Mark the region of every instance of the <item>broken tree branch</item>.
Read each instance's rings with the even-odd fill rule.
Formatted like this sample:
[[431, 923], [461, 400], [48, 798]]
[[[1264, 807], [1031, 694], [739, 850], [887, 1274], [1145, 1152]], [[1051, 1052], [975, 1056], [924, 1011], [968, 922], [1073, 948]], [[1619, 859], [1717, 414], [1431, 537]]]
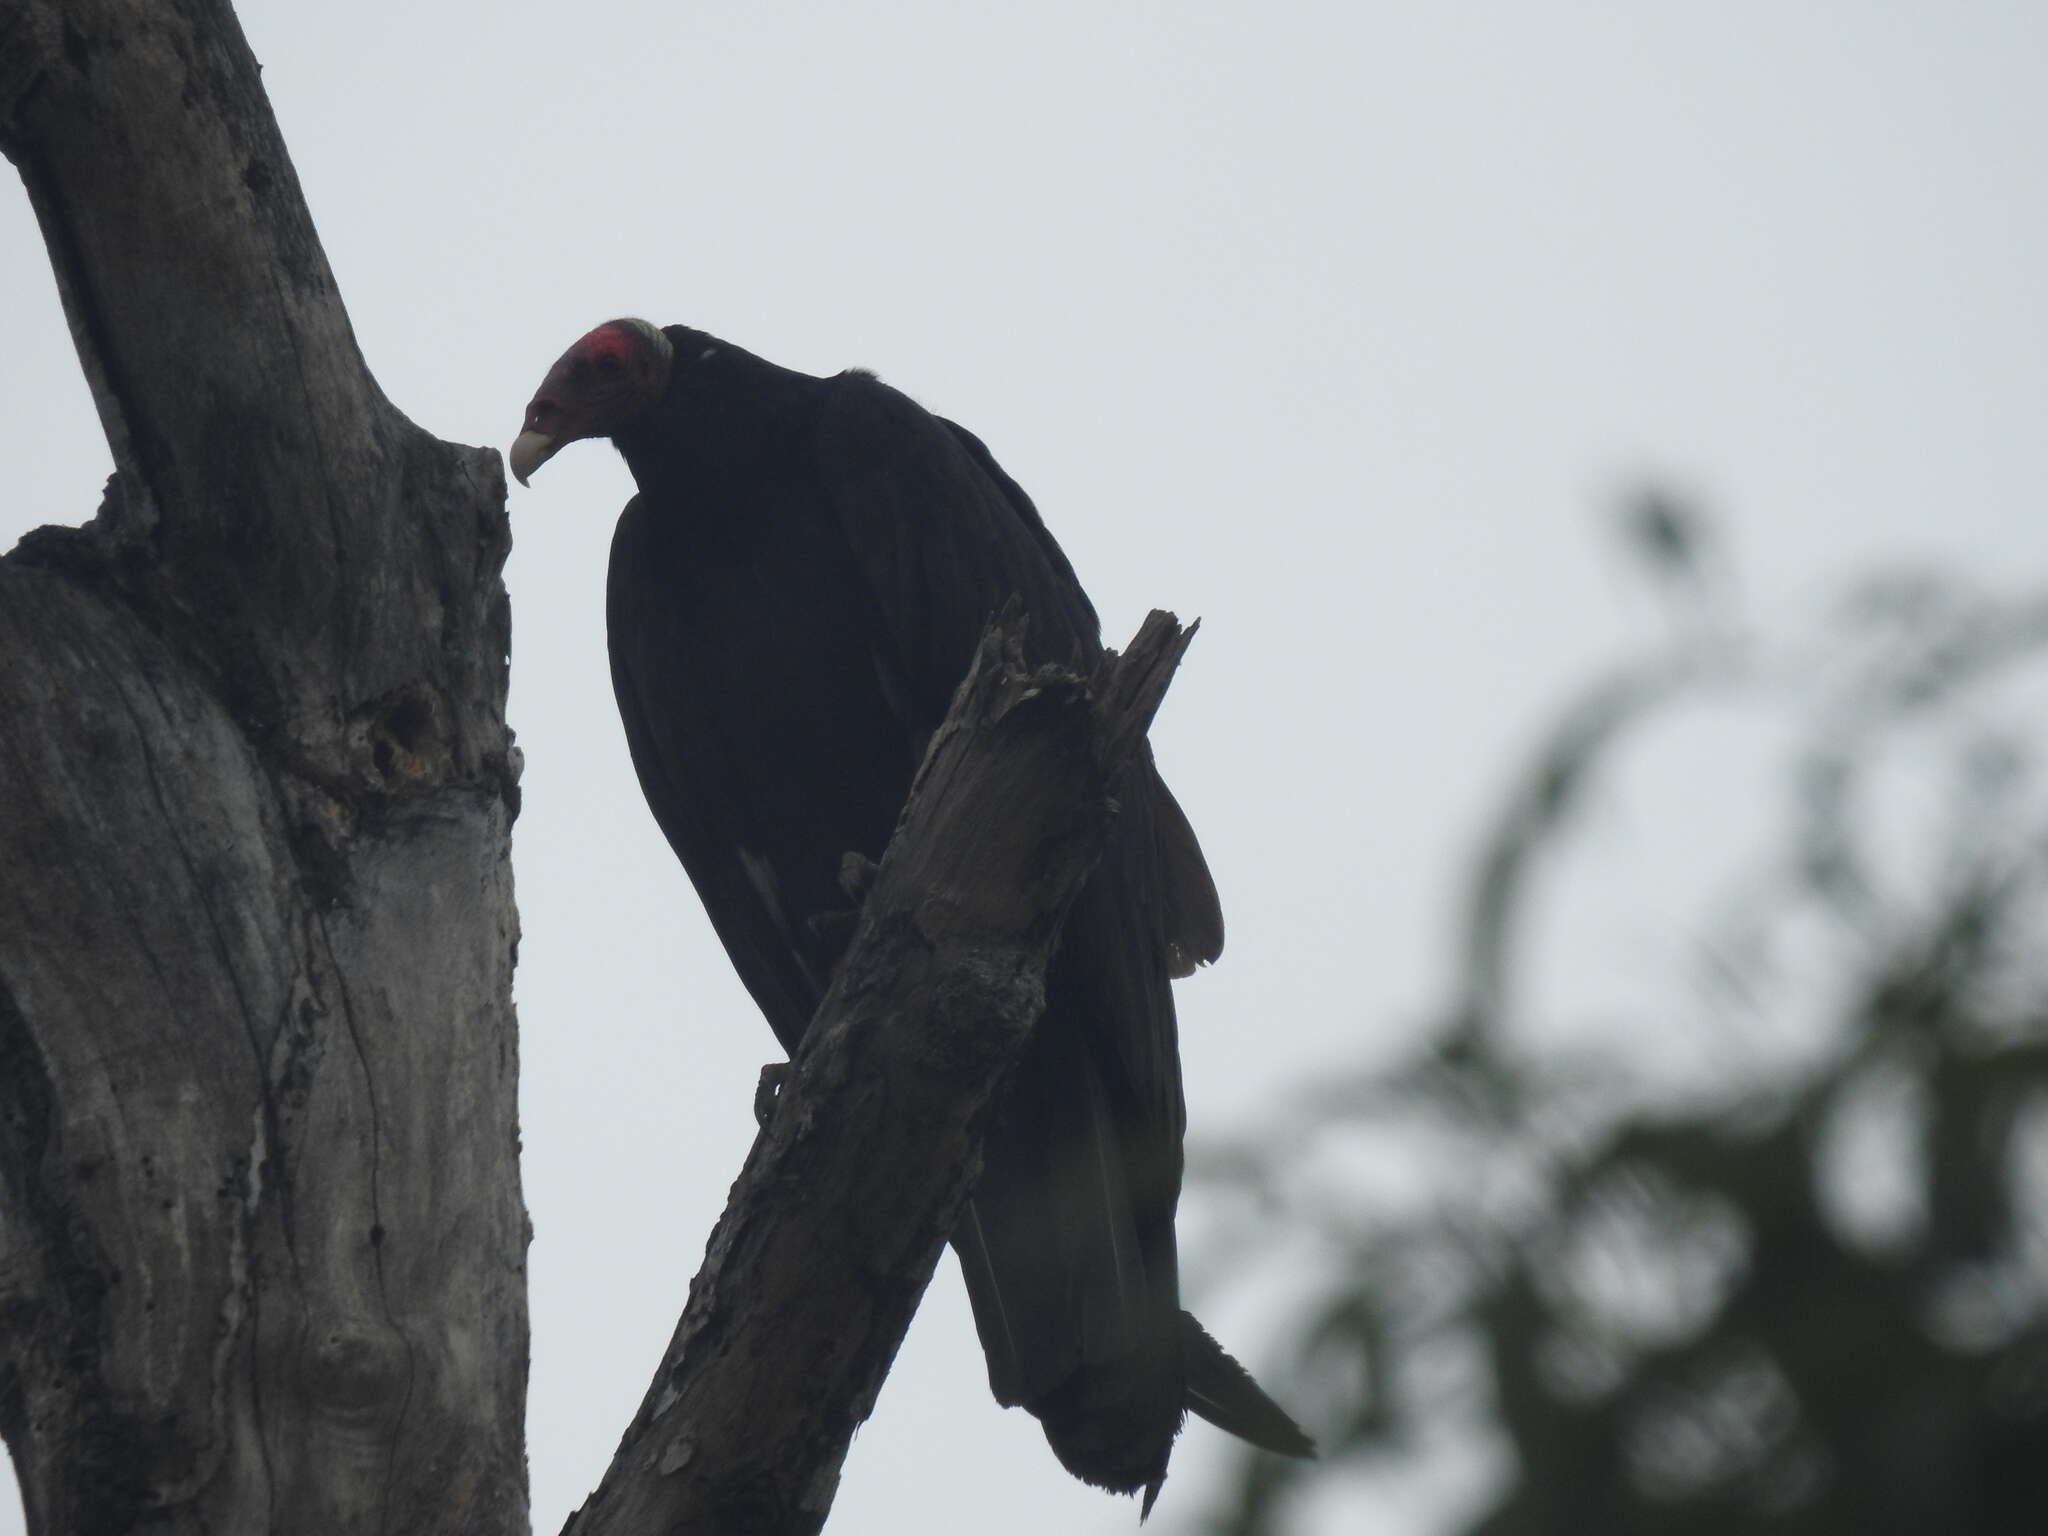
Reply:
[[859, 928], [718, 1223], [670, 1346], [600, 1488], [566, 1526], [565, 1536], [668, 1532], [796, 1536], [822, 1527], [854, 1429], [867, 1417], [959, 1211], [978, 1177], [984, 1117], [1043, 1008], [1044, 972], [1066, 911], [1101, 857], [1118, 776], [1142, 754], [1144, 734], [1194, 630], [1155, 610], [1122, 657], [1110, 652], [1092, 676], [1023, 664], [1015, 614], [992, 627], [932, 744], [864, 907]]

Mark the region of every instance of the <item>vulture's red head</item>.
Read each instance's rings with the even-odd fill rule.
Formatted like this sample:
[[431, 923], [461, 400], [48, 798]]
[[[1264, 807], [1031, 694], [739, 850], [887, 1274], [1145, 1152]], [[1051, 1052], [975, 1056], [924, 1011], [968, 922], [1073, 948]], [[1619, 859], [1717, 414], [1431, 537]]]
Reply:
[[622, 429], [654, 405], [667, 390], [674, 348], [661, 329], [639, 318], [609, 321], [584, 335], [554, 364], [528, 407], [521, 430], [507, 455], [513, 474], [521, 484], [564, 445], [580, 439], [610, 435]]

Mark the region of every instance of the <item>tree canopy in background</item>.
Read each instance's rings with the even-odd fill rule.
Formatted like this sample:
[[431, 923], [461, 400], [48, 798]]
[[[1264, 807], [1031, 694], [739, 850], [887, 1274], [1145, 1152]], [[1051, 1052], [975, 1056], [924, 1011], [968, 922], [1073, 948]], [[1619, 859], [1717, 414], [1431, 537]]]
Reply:
[[[1196, 1170], [1228, 1211], [1231, 1251], [1289, 1251], [1317, 1275], [1284, 1343], [1293, 1375], [1279, 1386], [1310, 1412], [1325, 1459], [1305, 1466], [1248, 1458], [1210, 1521], [1218, 1533], [1284, 1532], [1314, 1481], [1412, 1451], [1448, 1421], [1504, 1444], [1505, 1478], [1469, 1536], [2035, 1532], [2048, 1504], [2048, 797], [2042, 794], [2040, 708], [2048, 670], [2048, 595], [1992, 593], [1928, 572], [1865, 579], [1798, 633], [1757, 633], [1739, 620], [1706, 525], [1671, 497], [1646, 494], [1627, 510], [1626, 541], [1671, 608], [1669, 642], [1600, 676], [1561, 711], [1485, 840], [1466, 893], [1455, 992], [1425, 1046], [1393, 1065], [1332, 1079], [1295, 1105], [1281, 1136], [1208, 1151]], [[1558, 895], [1549, 875], [1584, 837], [1586, 803], [1659, 725], [1691, 708], [1733, 701], [1774, 720], [1784, 739], [1773, 794], [1743, 808], [1768, 852], [1689, 925], [1661, 1001], [1594, 1044], [1557, 1047], [1533, 997], [1530, 932]], [[1686, 761], [1673, 815], [1741, 790], [1711, 752]]]

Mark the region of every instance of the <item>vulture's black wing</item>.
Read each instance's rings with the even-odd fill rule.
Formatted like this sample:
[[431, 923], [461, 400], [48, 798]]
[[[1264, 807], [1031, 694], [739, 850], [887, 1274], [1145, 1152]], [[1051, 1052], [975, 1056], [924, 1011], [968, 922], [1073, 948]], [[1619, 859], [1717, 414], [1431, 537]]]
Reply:
[[[1169, 975], [1220, 949], [1221, 915], [1194, 836], [1148, 762], [1121, 793], [1122, 811], [1100, 868], [1071, 911], [1047, 978], [1047, 1009], [987, 1141], [984, 1177], [955, 1237], [998, 1400], [1030, 1406], [1069, 1468], [1092, 1481], [1126, 1489], [1156, 1484], [1188, 1394], [1172, 1220], [1180, 1186], [1184, 1115]], [[874, 602], [881, 666], [893, 672], [906, 730], [920, 744], [940, 720], [989, 620], [1014, 593], [1028, 614], [1027, 658], [1090, 666], [1102, 653], [1098, 620], [1070, 565], [1026, 496], [973, 436], [865, 375], [834, 379], [817, 440], [821, 485], [837, 510]]]
[[[734, 967], [786, 1050], [793, 1052], [828, 981], [830, 957], [807, 921], [824, 907], [817, 896], [795, 898], [779, 875], [786, 829], [759, 825], [759, 797], [735, 780], [746, 764], [721, 741], [719, 699], [703, 657], [715, 657], [716, 618], [705, 613], [701, 594], [682, 587], [694, 565], [672, 517], [642, 494], [629, 502], [615, 530], [607, 592], [607, 633], [614, 688], [632, 759], [648, 805], [693, 884]], [[725, 713], [747, 707], [737, 700]]]
[[[1189, 976], [1198, 965], [1214, 962], [1222, 953], [1224, 931], [1220, 904], [1214, 883], [1191, 825], [1153, 765], [1149, 745], [1145, 749], [1146, 792], [1153, 804], [1152, 824], [1160, 862], [1162, 917], [1174, 977]], [[1055, 577], [1081, 592], [1079, 581], [1027, 493], [1000, 467], [979, 437], [952, 421], [943, 421], [989, 479], [1001, 489], [1012, 510], [1031, 531]]]

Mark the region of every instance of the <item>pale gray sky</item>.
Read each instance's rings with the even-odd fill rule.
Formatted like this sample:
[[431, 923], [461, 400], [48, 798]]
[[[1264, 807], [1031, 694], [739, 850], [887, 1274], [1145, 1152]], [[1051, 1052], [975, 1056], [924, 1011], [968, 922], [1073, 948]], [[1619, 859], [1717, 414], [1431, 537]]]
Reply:
[[[780, 362], [821, 372], [862, 364], [976, 431], [1039, 502], [1120, 642], [1154, 604], [1205, 620], [1154, 740], [1212, 858], [1231, 927], [1224, 962], [1180, 989], [1193, 1129], [1244, 1128], [1319, 1067], [1392, 1049], [1443, 980], [1450, 882], [1512, 759], [1571, 680], [1652, 628], [1625, 597], [1599, 530], [1613, 492], [1650, 470], [1718, 508], [1759, 611], [1783, 611], [1872, 560], [1929, 558], [2015, 581], [2048, 565], [2048, 11], [2029, 3], [1392, 6], [1345, 3], [643, 4], [416, 4], [245, 5], [243, 17], [369, 362], [396, 403], [440, 436], [503, 447], [548, 363], [587, 326], [620, 312], [705, 327]], [[772, 1045], [639, 798], [612, 709], [601, 639], [603, 561], [629, 477], [608, 448], [579, 446], [515, 499], [513, 716], [528, 763], [518, 830], [526, 1195], [534, 1219], [530, 1443], [536, 1529], [552, 1530], [595, 1481], [643, 1389], [751, 1134], [750, 1091]], [[1067, 1480], [1029, 1419], [994, 1407], [950, 1256], [845, 1473], [835, 1531], [1129, 1532], [1136, 1511]], [[108, 464], [24, 198], [0, 199], [0, 378], [9, 466], [0, 537], [90, 515]], [[1317, 1503], [1314, 1530], [1421, 1536], [1470, 1505], [1472, 1457], [1447, 1451]], [[1198, 1424], [1185, 1435], [1154, 1525], [1177, 1529], [1214, 1466], [1220, 1437]], [[1231, 1346], [1259, 1358], [1260, 1309], [1215, 1298], [1207, 1309]]]

